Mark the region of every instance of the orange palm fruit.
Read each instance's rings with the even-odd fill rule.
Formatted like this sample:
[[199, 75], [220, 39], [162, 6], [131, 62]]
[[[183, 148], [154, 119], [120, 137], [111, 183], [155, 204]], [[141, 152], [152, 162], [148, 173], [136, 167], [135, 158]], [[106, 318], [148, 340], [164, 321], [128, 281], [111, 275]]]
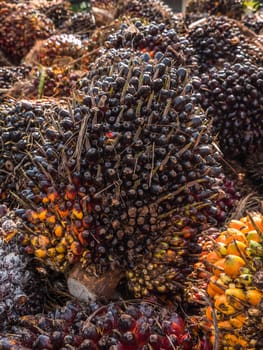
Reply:
[[233, 255], [242, 256], [243, 253], [244, 255], [245, 250], [247, 247], [247, 245], [243, 242], [237, 240], [233, 240], [232, 243], [231, 241], [227, 247], [227, 254], [229, 255]]
[[250, 289], [246, 291], [246, 299], [250, 304], [254, 306], [258, 305], [263, 297], [263, 293], [257, 289]]
[[240, 273], [240, 268], [245, 266], [246, 264], [246, 263], [242, 257], [235, 255], [227, 255], [224, 261], [223, 265], [225, 273], [230, 276], [234, 278], [236, 278]]
[[235, 313], [236, 313], [237, 310], [229, 303], [225, 294], [224, 294], [217, 296], [217, 298], [215, 300], [215, 305], [214, 303], [216, 310], [217, 310], [226, 315], [231, 315]]
[[237, 240], [242, 242], [246, 244], [247, 242], [247, 240], [245, 234], [238, 230], [233, 228], [229, 228], [228, 230], [227, 228], [228, 235], [226, 239], [226, 244], [228, 244], [234, 240]]
[[215, 276], [219, 276], [220, 274], [221, 273], [225, 271], [224, 264], [225, 266], [225, 258], [222, 258], [218, 260], [213, 264], [213, 272]]
[[238, 288], [228, 288], [225, 292], [228, 301], [235, 309], [239, 309], [238, 310], [243, 308], [246, 300], [246, 295], [243, 290], [244, 289]]
[[247, 319], [247, 316], [246, 318], [245, 314], [242, 313], [236, 316], [232, 317], [231, 317], [229, 321], [232, 327], [237, 328], [241, 328], [244, 324]]

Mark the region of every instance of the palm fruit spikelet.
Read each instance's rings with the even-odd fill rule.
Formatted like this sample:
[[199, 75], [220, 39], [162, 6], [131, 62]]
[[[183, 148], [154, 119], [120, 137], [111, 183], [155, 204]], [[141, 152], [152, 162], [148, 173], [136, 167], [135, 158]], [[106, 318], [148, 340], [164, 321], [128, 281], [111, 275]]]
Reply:
[[[212, 244], [211, 250], [203, 254], [202, 259], [207, 269], [211, 273], [207, 287], [207, 294], [211, 301], [211, 305], [207, 307], [206, 312], [208, 323], [212, 329], [213, 333], [212, 339], [218, 338], [220, 349], [262, 349], [262, 312], [263, 290], [262, 276], [263, 260], [263, 214], [256, 212], [252, 212], [238, 220], [234, 219], [230, 221], [226, 229], [217, 236]], [[214, 327], [219, 328], [216, 333]]]
[[[83, 96], [82, 102], [73, 106], [71, 111], [59, 108], [47, 110], [34, 117], [34, 108], [27, 105], [31, 116], [27, 134], [31, 132], [30, 126], [39, 121], [41, 129], [32, 134], [38, 140], [28, 145], [27, 136], [21, 132], [19, 140], [24, 140], [26, 148], [30, 147], [30, 155], [23, 151], [22, 162], [16, 174], [22, 187], [16, 190], [15, 200], [19, 200], [21, 208], [18, 212], [24, 220], [25, 243], [28, 251], [33, 253], [56, 270], [65, 271], [76, 261], [80, 261], [84, 269], [97, 274], [116, 266], [132, 269], [139, 258], [143, 256], [165, 229], [170, 227], [170, 219], [179, 211], [178, 222], [199, 230], [215, 220], [217, 213], [215, 206], [217, 195], [217, 175], [221, 171], [217, 161], [218, 154], [212, 143], [209, 124], [202, 111], [192, 98], [192, 86], [185, 67], [176, 67], [169, 58], [154, 59], [125, 50], [112, 50], [94, 64], [94, 68], [81, 80], [79, 89]], [[9, 114], [2, 122], [6, 137], [11, 137], [14, 121]], [[13, 152], [9, 151], [8, 156], [3, 154], [2, 159], [10, 158]], [[4, 124], [7, 120], [10, 124], [7, 131]], [[15, 147], [16, 141], [6, 145]]]
[[14, 323], [20, 316], [37, 312], [41, 312], [43, 303], [43, 295], [40, 291], [44, 284], [30, 266], [32, 262], [32, 258], [26, 255], [23, 251], [22, 247], [17, 244], [16, 238], [11, 239], [17, 235], [18, 227], [18, 223], [13, 212], [8, 212], [7, 208], [3, 205], [0, 205], [0, 331], [3, 332]]
[[27, 54], [34, 44], [36, 40], [46, 38], [53, 34], [54, 30], [54, 26], [52, 21], [33, 7], [31, 7], [25, 4], [10, 4], [3, 1], [0, 5], [0, 47], [11, 62], [16, 64], [20, 62], [23, 57]]
[[209, 68], [222, 66], [224, 62], [228, 62], [232, 64], [240, 62], [251, 61], [251, 63], [262, 65], [263, 60], [262, 47], [255, 42], [256, 37], [253, 33], [249, 32], [236, 21], [226, 17], [221, 17], [211, 16], [198, 22], [189, 29], [188, 39], [192, 44], [195, 49], [195, 53], [198, 57], [198, 62], [200, 66], [200, 72], [207, 71]]
[[218, 134], [218, 143], [223, 152], [229, 157], [240, 157], [242, 159], [256, 151], [260, 152], [262, 147], [263, 125], [262, 113], [263, 91], [263, 69], [249, 62], [233, 64], [225, 63], [223, 69], [218, 69], [214, 68], [207, 72], [201, 75], [201, 79], [196, 78], [196, 85], [203, 109], [206, 110], [208, 117], [213, 119], [214, 134]]
[[16, 326], [12, 327], [11, 332], [0, 335], [0, 347], [7, 349], [22, 349], [23, 345], [27, 349], [62, 349], [66, 348], [83, 350], [88, 349], [94, 350], [98, 349], [139, 350], [157, 350], [161, 349], [170, 350], [210, 350], [210, 347], [204, 346], [203, 341], [191, 333], [191, 328], [182, 316], [177, 313], [175, 308], [162, 307], [151, 301], [121, 302], [121, 301], [104, 305], [97, 302], [83, 303], [72, 301], [63, 306], [47, 314], [38, 314], [21, 317]]

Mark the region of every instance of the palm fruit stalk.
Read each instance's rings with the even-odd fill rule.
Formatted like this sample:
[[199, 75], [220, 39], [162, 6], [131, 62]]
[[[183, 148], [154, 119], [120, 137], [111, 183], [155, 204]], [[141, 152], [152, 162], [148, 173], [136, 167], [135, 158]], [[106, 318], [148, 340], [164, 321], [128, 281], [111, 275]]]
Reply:
[[0, 205], [0, 331], [2, 332], [8, 329], [20, 316], [37, 312], [41, 312], [44, 302], [42, 290], [45, 284], [32, 268], [32, 257], [27, 256], [24, 252], [23, 248], [17, 244], [17, 237], [18, 227], [18, 223], [13, 212], [9, 212], [4, 205]]
[[188, 39], [192, 44], [195, 50], [195, 54], [197, 55], [201, 73], [215, 67], [222, 67], [225, 62], [229, 62], [230, 64], [241, 63], [248, 61], [254, 64], [262, 65], [262, 46], [257, 40], [256, 34], [248, 30], [237, 21], [226, 17], [221, 17], [211, 16], [193, 24], [189, 30]]
[[248, 28], [252, 30], [257, 34], [263, 34], [263, 11], [262, 9], [258, 11], [244, 16], [243, 15], [242, 21]]
[[205, 309], [207, 325], [211, 327], [212, 331], [212, 342], [219, 342], [219, 348], [223, 350], [246, 349], [256, 350], [262, 348], [262, 312], [263, 290], [262, 276], [263, 260], [263, 217], [262, 213], [256, 212], [252, 212], [239, 219], [235, 219], [231, 220], [224, 231], [220, 232], [210, 244], [210, 250], [203, 253], [202, 260], [210, 276], [209, 277], [206, 292], [210, 300], [210, 305]]
[[29, 51], [37, 40], [47, 38], [54, 33], [54, 25], [52, 21], [33, 7], [25, 4], [12, 4], [4, 2], [1, 2], [0, 7], [0, 49], [4, 52], [11, 63], [18, 64]]
[[244, 155], [248, 157], [255, 152], [259, 152], [262, 147], [263, 126], [262, 113], [263, 91], [262, 87], [263, 69], [249, 62], [233, 64], [225, 63], [223, 69], [218, 69], [214, 68], [207, 72], [201, 75], [201, 79], [196, 78], [196, 88], [200, 94], [196, 97], [200, 98], [201, 104], [208, 116], [213, 119], [214, 134], [218, 136], [219, 145], [225, 155], [230, 158], [237, 157], [244, 161]]
[[7, 349], [35, 349], [39, 350], [50, 349], [64, 349], [68, 348], [81, 350], [88, 349], [92, 350], [115, 349], [122, 350], [163, 349], [170, 350], [211, 349], [200, 339], [191, 333], [191, 326], [177, 313], [175, 308], [169, 308], [158, 305], [153, 301], [117, 302], [104, 305], [97, 302], [81, 303], [71, 300], [65, 306], [47, 314], [28, 315], [21, 317], [17, 324], [12, 328], [10, 333], [0, 335], [0, 347]]
[[[21, 120], [16, 113], [14, 120], [9, 111], [2, 122], [6, 145], [1, 159], [20, 158], [20, 166], [15, 169], [18, 180], [14, 198], [22, 208], [17, 211], [23, 220], [24, 242], [28, 250], [56, 270], [65, 272], [78, 261], [83, 269], [98, 276], [109, 270], [120, 269], [132, 269], [147, 252], [152, 250], [153, 243], [168, 229], [172, 232], [170, 221], [176, 215], [175, 233], [189, 225], [195, 232], [216, 221], [218, 212], [216, 206], [218, 188], [217, 177], [221, 170], [210, 132], [210, 125], [192, 95], [192, 84], [187, 75], [187, 68], [174, 66], [171, 59], [165, 56], [151, 60], [148, 55], [125, 50], [112, 50], [94, 64], [93, 69], [79, 83], [79, 92], [83, 100], [69, 111], [58, 106], [50, 109], [41, 107], [37, 115], [30, 103], [19, 104]], [[11, 140], [16, 123], [21, 123], [19, 138]], [[21, 153], [16, 145], [18, 141], [24, 143], [24, 149]], [[30, 121], [25, 123], [24, 113], [30, 114]], [[177, 289], [168, 288], [170, 292], [177, 292]], [[184, 246], [184, 242], [178, 239], [179, 245]], [[176, 268], [176, 258], [172, 263]], [[2, 181], [9, 182], [4, 176]], [[14, 147], [17, 151], [12, 155]], [[176, 246], [176, 236], [173, 242]]]

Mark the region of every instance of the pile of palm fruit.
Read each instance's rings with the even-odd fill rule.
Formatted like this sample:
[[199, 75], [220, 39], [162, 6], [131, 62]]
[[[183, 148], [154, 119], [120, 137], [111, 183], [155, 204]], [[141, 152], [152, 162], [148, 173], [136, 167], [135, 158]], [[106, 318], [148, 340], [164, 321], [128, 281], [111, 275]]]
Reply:
[[160, 0], [95, 0], [91, 1], [45, 0], [10, 0], [0, 2], [0, 349], [159, 350], [217, 350], [262, 349], [263, 313], [263, 207], [262, 203], [263, 173], [263, 76], [262, 3], [239, 0], [224, 1], [188, 0], [184, 14], [176, 14]]

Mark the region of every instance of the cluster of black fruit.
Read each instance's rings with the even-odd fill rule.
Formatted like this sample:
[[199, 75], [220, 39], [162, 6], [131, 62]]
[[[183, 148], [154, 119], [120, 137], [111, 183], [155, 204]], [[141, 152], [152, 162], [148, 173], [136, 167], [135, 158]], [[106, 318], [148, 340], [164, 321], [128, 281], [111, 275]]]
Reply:
[[104, 306], [97, 303], [82, 304], [75, 302], [68, 302], [63, 308], [57, 308], [54, 312], [50, 312], [46, 315], [40, 314], [25, 316], [21, 318], [17, 325], [12, 327], [10, 334], [0, 336], [0, 346], [7, 349], [11, 347], [16, 349], [21, 348], [41, 350], [48, 349], [66, 349], [71, 348], [82, 350], [93, 350], [98, 349], [102, 350], [111, 349], [125, 350], [136, 349], [150, 349], [155, 350], [163, 348], [168, 350], [177, 349], [187, 350], [192, 349], [196, 342], [191, 335], [183, 319], [174, 311], [159, 307], [153, 303], [141, 302], [136, 302], [114, 303]]
[[232, 63], [242, 62], [249, 60], [256, 64], [262, 64], [262, 50], [252, 43], [248, 41], [239, 26], [234, 20], [224, 17], [211, 16], [203, 20], [195, 25], [189, 30], [188, 37], [194, 47], [198, 60], [201, 72], [213, 67], [222, 65], [226, 61]]
[[244, 158], [244, 155], [251, 154], [256, 151], [261, 149], [263, 142], [262, 138], [263, 132], [262, 106], [263, 100], [263, 72], [262, 68], [252, 64], [249, 62], [244, 63], [238, 63], [233, 65], [229, 63], [225, 63], [222, 69], [213, 68], [209, 72], [201, 74], [201, 80], [195, 83], [201, 94], [201, 103], [208, 116], [213, 119], [214, 133], [218, 135], [219, 144], [226, 155], [230, 157], [240, 157]]
[[155, 21], [150, 22], [148, 25], [139, 20], [136, 20], [122, 23], [119, 29], [109, 36], [105, 43], [105, 47], [118, 49], [123, 48], [137, 50], [148, 53], [149, 55], [154, 56], [158, 51], [173, 59], [176, 63], [176, 65], [183, 64], [194, 66], [196, 62], [194, 50], [189, 39], [179, 36], [175, 29], [172, 27], [167, 26], [163, 23], [159, 23]]
[[19, 80], [25, 79], [28, 75], [32, 67], [24, 64], [25, 65], [17, 66], [6, 66], [0, 67], [0, 89], [7, 89], [11, 88], [14, 84], [16, 82]]

